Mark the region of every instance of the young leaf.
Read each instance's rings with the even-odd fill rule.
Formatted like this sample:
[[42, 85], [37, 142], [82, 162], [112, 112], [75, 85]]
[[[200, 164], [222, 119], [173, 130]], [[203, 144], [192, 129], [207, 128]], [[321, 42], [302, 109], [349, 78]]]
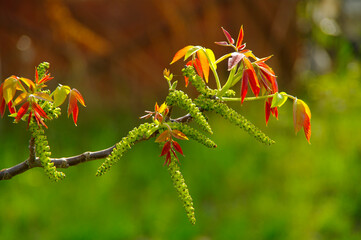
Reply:
[[166, 130], [158, 136], [155, 141], [156, 142], [166, 142], [170, 140], [171, 136], [169, 130]]
[[206, 55], [207, 55], [210, 62], [210, 64], [216, 71], [217, 67], [215, 56], [212, 50], [207, 48], [206, 51]]
[[279, 92], [275, 93], [272, 99], [271, 108], [277, 107], [281, 107], [287, 100], [288, 98], [285, 92], [277, 93]]
[[271, 110], [271, 106], [268, 100], [268, 98], [265, 102], [265, 116], [266, 126], [268, 123], [269, 119]]
[[25, 115], [28, 110], [29, 106], [29, 102], [25, 102], [21, 107], [19, 110], [15, 119], [15, 122], [19, 122], [20, 119]]
[[245, 70], [243, 73], [241, 88], [241, 104], [243, 104], [244, 99], [246, 96], [248, 89], [249, 76], [248, 75]]
[[170, 141], [167, 141], [164, 145], [162, 149], [160, 157], [164, 156], [166, 154], [170, 151], [171, 145]]
[[173, 58], [172, 62], [169, 64], [172, 64], [177, 61], [181, 58], [187, 53], [189, 49], [193, 47], [194, 46], [190, 45], [188, 46], [187, 46], [178, 51]]
[[229, 71], [239, 63], [245, 56], [244, 54], [236, 52], [234, 52], [228, 60], [228, 71]]
[[49, 118], [42, 108], [35, 102], [33, 102], [32, 105], [32, 109], [33, 109], [35, 113], [37, 113], [42, 117], [47, 118], [45, 119], [49, 119]]
[[297, 135], [297, 133], [303, 126], [306, 138], [310, 143], [311, 131], [311, 114], [310, 110], [308, 106], [305, 102], [301, 100], [296, 98], [294, 101], [293, 106], [293, 115], [295, 132]]
[[227, 31], [222, 27], [221, 27], [223, 32], [226, 37], [229, 44], [234, 44], [234, 40], [228, 32], [229, 31]]
[[53, 102], [54, 107], [56, 107], [60, 106], [64, 102], [70, 91], [70, 87], [69, 86], [61, 85], [57, 87], [54, 92], [54, 104]]
[[16, 106], [20, 104], [26, 100], [28, 97], [30, 95], [26, 92], [21, 93], [15, 100], [14, 99], [13, 105]]
[[172, 130], [171, 135], [176, 138], [183, 140], [188, 140], [188, 137], [182, 132], [178, 130]]
[[50, 96], [49, 94], [42, 92], [36, 92], [38, 93], [34, 93], [33, 96], [38, 99], [47, 101], [52, 102], [53, 102], [53, 100]]
[[192, 48], [188, 49], [188, 50], [185, 55], [184, 58], [184, 60], [188, 59], [189, 57], [199, 51], [201, 48], [200, 46], [193, 46]]
[[74, 95], [78, 102], [84, 106], [84, 107], [86, 106], [83, 98], [81, 94], [77, 89], [73, 88], [71, 91], [71, 94]]
[[7, 104], [12, 100], [15, 94], [17, 87], [19, 83], [18, 79], [14, 76], [11, 76], [4, 81], [3, 86], [3, 97], [5, 100]]
[[239, 51], [241, 46], [242, 45], [244, 33], [243, 30], [243, 26], [241, 26], [238, 37], [236, 45], [236, 47]]
[[228, 42], [226, 41], [217, 41], [219, 42], [215, 42], [215, 44], [222, 46], [229, 46]]
[[172, 141], [172, 144], [175, 150], [181, 154], [184, 155], [181, 147], [176, 141]]
[[204, 51], [202, 50], [201, 50], [197, 52], [198, 59], [199, 59], [203, 74], [204, 74], [205, 81], [208, 83], [209, 73], [209, 63], [206, 55]]

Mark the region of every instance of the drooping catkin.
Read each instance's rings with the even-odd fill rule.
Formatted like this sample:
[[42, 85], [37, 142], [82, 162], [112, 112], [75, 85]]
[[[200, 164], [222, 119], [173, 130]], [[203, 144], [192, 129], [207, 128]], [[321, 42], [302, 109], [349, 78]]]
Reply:
[[193, 201], [186, 184], [183, 176], [177, 163], [177, 161], [173, 155], [172, 159], [168, 167], [168, 172], [170, 173], [173, 184], [177, 192], [179, 197], [182, 201], [188, 218], [191, 223], [195, 224], [196, 221], [195, 214], [193, 205]]
[[100, 176], [107, 172], [107, 170], [119, 160], [123, 155], [126, 151], [130, 150], [133, 145], [134, 145], [136, 141], [149, 137], [149, 131], [153, 129], [157, 125], [153, 123], [144, 123], [130, 131], [126, 137], [123, 137], [121, 141], [117, 143], [111, 154], [109, 155], [98, 169], [96, 175], [96, 176]]
[[225, 104], [212, 99], [207, 98], [203, 97], [200, 97], [194, 101], [196, 104], [206, 110], [213, 111], [220, 115], [232, 123], [238, 126], [262, 143], [268, 145], [275, 144], [274, 140], [271, 139], [264, 133], [243, 116]]
[[184, 133], [187, 137], [196, 141], [204, 145], [209, 148], [215, 148], [217, 147], [216, 143], [206, 136], [197, 130], [193, 128], [188, 125], [180, 123], [173, 123], [169, 125], [172, 127], [170, 128], [178, 130]]
[[198, 106], [193, 103], [192, 99], [189, 98], [187, 94], [186, 95], [183, 91], [175, 90], [170, 92], [166, 99], [166, 102], [168, 106], [175, 105], [185, 110], [193, 117], [194, 121], [202, 127], [202, 129], [212, 134], [213, 133], [209, 124], [206, 119], [202, 113], [199, 109]]
[[29, 129], [33, 138], [34, 138], [36, 155], [39, 159], [41, 163], [45, 173], [49, 178], [50, 179], [56, 181], [63, 179], [65, 177], [64, 173], [56, 170], [56, 168], [50, 159], [51, 154], [49, 145], [46, 136], [42, 127], [37, 125], [33, 120], [30, 124]]

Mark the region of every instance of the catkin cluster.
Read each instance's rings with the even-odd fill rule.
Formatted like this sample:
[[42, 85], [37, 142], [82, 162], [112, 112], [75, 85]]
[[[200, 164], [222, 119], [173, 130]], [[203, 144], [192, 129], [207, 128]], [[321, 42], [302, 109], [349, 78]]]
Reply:
[[39, 78], [40, 79], [44, 76], [47, 70], [49, 69], [50, 65], [48, 62], [43, 62], [39, 64], [37, 68], [37, 70]]
[[113, 165], [122, 157], [125, 152], [131, 149], [131, 148], [135, 143], [135, 142], [147, 137], [147, 134], [148, 136], [150, 130], [155, 129], [153, 128], [157, 125], [153, 123], [144, 123], [130, 131], [129, 132], [127, 136], [122, 138], [122, 140], [118, 143], [116, 145], [112, 152], [106, 159], [98, 169], [96, 175], [96, 176], [100, 176], [102, 175]]
[[173, 184], [175, 188], [178, 193], [179, 197], [182, 201], [189, 220], [194, 225], [196, 221], [192, 198], [190, 194], [187, 186], [184, 179], [176, 160], [173, 155], [171, 162], [168, 167], [168, 172], [170, 173]]
[[52, 180], [57, 181], [63, 179], [66, 175], [62, 172], [57, 171], [56, 168], [50, 159], [51, 154], [49, 145], [45, 133], [44, 135], [44, 131], [41, 126], [38, 126], [35, 122], [31, 122], [29, 128], [34, 139], [35, 145], [35, 149], [36, 155], [39, 159], [47, 176]]
[[213, 111], [221, 115], [221, 116], [229, 121], [234, 124], [238, 126], [247, 132], [252, 136], [253, 136], [259, 141], [265, 144], [270, 145], [274, 143], [275, 142], [271, 139], [259, 129], [256, 127], [249, 121], [243, 116], [225, 104], [212, 99], [207, 98], [203, 97], [200, 97], [194, 101], [199, 106], [206, 110]]
[[202, 129], [212, 134], [213, 134], [212, 130], [205, 117], [199, 109], [197, 105], [193, 103], [193, 101], [189, 98], [187, 94], [186, 95], [183, 91], [175, 90], [170, 92], [166, 99], [166, 102], [168, 106], [176, 105], [185, 110], [189, 112], [189, 113], [194, 119], [194, 121], [202, 127]]

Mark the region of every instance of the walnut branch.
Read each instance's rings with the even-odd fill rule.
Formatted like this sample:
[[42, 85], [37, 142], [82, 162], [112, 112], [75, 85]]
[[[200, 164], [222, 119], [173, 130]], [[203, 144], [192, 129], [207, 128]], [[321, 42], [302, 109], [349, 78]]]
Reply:
[[[87, 162], [95, 160], [103, 159], [110, 155], [115, 145], [114, 146], [101, 150], [93, 152], [88, 151], [78, 155], [69, 157], [55, 158], [51, 158], [51, 162], [53, 162], [56, 168], [67, 168], [78, 164]], [[12, 167], [0, 170], [0, 180], [9, 180], [15, 176], [25, 172], [33, 168], [38, 167], [42, 167], [40, 160], [35, 155], [35, 145], [34, 140], [32, 137], [29, 142], [29, 158], [22, 162]], [[174, 122], [186, 123], [191, 121], [193, 118], [189, 113], [183, 116], [176, 119], [169, 119], [169, 121]], [[159, 131], [155, 131], [150, 137], [137, 140], [135, 143], [145, 140], [147, 140], [155, 136]]]

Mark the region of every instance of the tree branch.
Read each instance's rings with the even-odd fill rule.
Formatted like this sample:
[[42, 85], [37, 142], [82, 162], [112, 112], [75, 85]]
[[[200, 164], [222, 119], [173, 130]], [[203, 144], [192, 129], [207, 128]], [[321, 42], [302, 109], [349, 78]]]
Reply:
[[[69, 157], [55, 158], [51, 158], [51, 162], [53, 162], [56, 168], [67, 168], [82, 163], [105, 158], [110, 155], [115, 145], [114, 146], [101, 150], [93, 152], [88, 151], [78, 155]], [[38, 167], [42, 167], [40, 160], [35, 155], [35, 145], [34, 140], [32, 137], [29, 142], [29, 151], [30, 151], [28, 159], [12, 167], [0, 170], [0, 180], [9, 180], [15, 176], [25, 172], [33, 168]], [[183, 116], [175, 119], [168, 118], [170, 122], [174, 122], [185, 123], [190, 122], [193, 118], [189, 113]], [[150, 137], [137, 140], [135, 143], [154, 137], [159, 131], [155, 131]], [[204, 109], [199, 109], [202, 111]]]

